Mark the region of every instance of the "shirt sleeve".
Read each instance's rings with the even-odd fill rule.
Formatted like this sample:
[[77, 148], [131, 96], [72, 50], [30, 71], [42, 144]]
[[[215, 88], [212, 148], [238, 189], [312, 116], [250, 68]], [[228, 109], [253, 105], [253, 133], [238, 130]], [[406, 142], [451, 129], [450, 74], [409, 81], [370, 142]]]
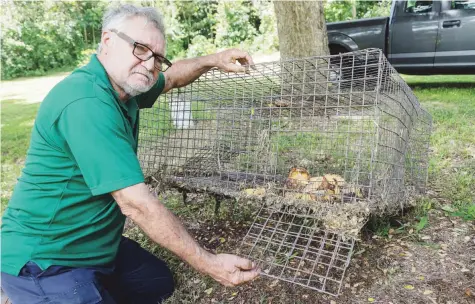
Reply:
[[151, 108], [154, 104], [160, 94], [162, 93], [165, 86], [165, 77], [163, 73], [159, 73], [159, 76], [157, 81], [153, 87], [147, 92], [139, 95], [137, 97], [137, 102], [140, 109], [145, 108]]
[[89, 98], [73, 102], [64, 109], [56, 123], [59, 132], [64, 140], [64, 147], [76, 162], [88, 187], [93, 195], [99, 195], [111, 192], [143, 182], [144, 178], [134, 147], [135, 142], [132, 134], [125, 125], [119, 109], [116, 105], [106, 103], [96, 98]]

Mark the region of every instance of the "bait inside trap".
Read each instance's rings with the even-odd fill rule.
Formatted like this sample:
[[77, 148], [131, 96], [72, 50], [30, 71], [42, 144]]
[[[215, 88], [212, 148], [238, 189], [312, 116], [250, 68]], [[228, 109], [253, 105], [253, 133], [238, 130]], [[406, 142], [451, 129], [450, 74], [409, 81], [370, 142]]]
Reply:
[[246, 74], [225, 73], [218, 70], [211, 70], [189, 85], [162, 95], [152, 108], [142, 110], [138, 153], [144, 175], [158, 181], [160, 187], [174, 187], [183, 192], [204, 192], [238, 199], [238, 203], [251, 202], [259, 211], [240, 248], [241, 253], [259, 261], [264, 274], [334, 295], [339, 293], [343, 277], [351, 256], [354, 242], [370, 214], [379, 215], [394, 213], [409, 203], [412, 198], [425, 191], [428, 163], [427, 157], [432, 118], [420, 105], [410, 88], [390, 65], [380, 50], [369, 49], [358, 52], [258, 64], [251, 67]]

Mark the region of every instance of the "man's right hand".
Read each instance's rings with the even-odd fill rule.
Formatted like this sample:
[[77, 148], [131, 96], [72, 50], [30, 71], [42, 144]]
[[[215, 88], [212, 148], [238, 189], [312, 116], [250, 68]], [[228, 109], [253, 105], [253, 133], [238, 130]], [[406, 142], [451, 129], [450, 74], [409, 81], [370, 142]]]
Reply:
[[171, 251], [187, 262], [194, 268], [201, 272], [209, 275], [222, 284], [228, 286], [235, 286], [254, 279], [259, 275], [259, 271], [251, 261], [234, 255], [226, 254], [213, 254], [202, 248], [186, 230], [178, 218], [171, 213], [155, 196], [151, 194], [148, 188], [143, 182], [111, 193], [124, 215], [129, 217], [135, 223], [155, 242]]
[[218, 254], [211, 256], [209, 268], [205, 270], [210, 276], [223, 285], [230, 287], [236, 286], [254, 279], [259, 275], [260, 271], [252, 261], [238, 256], [227, 254]]

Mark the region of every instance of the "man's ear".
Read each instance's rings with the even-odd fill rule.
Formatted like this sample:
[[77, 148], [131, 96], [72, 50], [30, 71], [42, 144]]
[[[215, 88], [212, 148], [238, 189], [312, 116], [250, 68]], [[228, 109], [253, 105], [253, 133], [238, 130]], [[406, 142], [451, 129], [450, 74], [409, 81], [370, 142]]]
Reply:
[[112, 38], [112, 33], [108, 31], [103, 31], [101, 37], [101, 41], [102, 49], [105, 51], [107, 51], [109, 47], [111, 47], [112, 46], [114, 41]]

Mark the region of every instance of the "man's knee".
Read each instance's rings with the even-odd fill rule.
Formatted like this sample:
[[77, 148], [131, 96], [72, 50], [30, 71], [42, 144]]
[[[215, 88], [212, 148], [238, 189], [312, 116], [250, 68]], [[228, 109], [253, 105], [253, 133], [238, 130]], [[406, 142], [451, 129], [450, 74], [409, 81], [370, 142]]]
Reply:
[[172, 271], [165, 262], [156, 257], [155, 257], [154, 261], [149, 261], [147, 266], [150, 267], [148, 274], [151, 279], [148, 284], [148, 289], [155, 297], [157, 302], [160, 303], [171, 296], [175, 290], [175, 283]]
[[162, 300], [164, 300], [170, 297], [174, 293], [175, 289], [175, 284], [173, 276], [170, 271], [170, 275], [166, 281], [166, 283], [165, 285], [161, 287], [163, 291], [163, 295], [161, 299]]
[[173, 274], [167, 264], [163, 261], [157, 258], [157, 271], [157, 280], [155, 283], [155, 288], [162, 291], [161, 293], [167, 296], [168, 297], [172, 295], [175, 289], [175, 283], [174, 279]]
[[172, 271], [171, 270], [165, 262], [157, 258], [157, 263], [158, 263], [156, 271], [157, 271], [156, 280], [157, 280], [155, 284], [159, 286], [156, 287], [161, 287], [161, 288], [164, 292], [172, 294], [174, 292], [175, 288], [175, 283]]
[[138, 303], [153, 303], [160, 302], [172, 295], [175, 289], [175, 285], [173, 275], [170, 269], [166, 263], [140, 246], [137, 242], [124, 237], [121, 243], [117, 260], [117, 265], [116, 274], [120, 279], [121, 283], [120, 286], [124, 289], [120, 292], [127, 294], [129, 298], [134, 299]]
[[[174, 293], [175, 289], [175, 284], [173, 276], [169, 268], [160, 264], [160, 267], [151, 267], [150, 270], [152, 272], [156, 271], [154, 276], [148, 275], [147, 278], [143, 277], [141, 279], [143, 283], [138, 286], [137, 285], [135, 290], [129, 290], [128, 296], [136, 302], [132, 303], [145, 303], [143, 304], [152, 303], [160, 303], [170, 297]], [[163, 263], [163, 261], [159, 261]]]

